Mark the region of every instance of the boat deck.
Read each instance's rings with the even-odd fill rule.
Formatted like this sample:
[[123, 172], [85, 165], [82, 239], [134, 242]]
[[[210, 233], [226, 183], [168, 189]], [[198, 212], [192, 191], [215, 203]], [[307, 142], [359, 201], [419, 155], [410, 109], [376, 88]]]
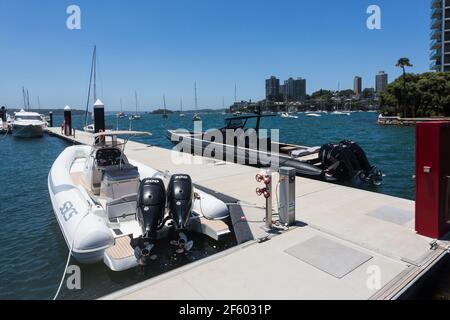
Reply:
[[[389, 196], [308, 179], [296, 178], [296, 212], [297, 226], [279, 234], [268, 234], [263, 228], [265, 198], [256, 196], [255, 189], [259, 184], [254, 180], [259, 169], [180, 153], [157, 147], [129, 141], [125, 152], [128, 157], [159, 170], [189, 174], [197, 185], [211, 189], [239, 200], [246, 218], [242, 223], [248, 224], [255, 241], [251, 241], [107, 296], [103, 299], [312, 299], [396, 299], [412, 287], [445, 257], [450, 242], [438, 241], [439, 246], [432, 247], [433, 239], [417, 235], [414, 229], [414, 202]], [[48, 132], [72, 143], [92, 144], [92, 135], [77, 130], [75, 138], [61, 137], [59, 128], [49, 128]], [[179, 164], [180, 157], [186, 161]]]

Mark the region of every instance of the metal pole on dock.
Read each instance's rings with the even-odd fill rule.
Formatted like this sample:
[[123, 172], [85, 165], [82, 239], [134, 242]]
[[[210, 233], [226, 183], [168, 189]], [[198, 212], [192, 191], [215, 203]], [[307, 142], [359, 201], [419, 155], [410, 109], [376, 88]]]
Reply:
[[72, 134], [72, 119], [71, 108], [68, 106], [67, 105], [64, 109], [64, 135], [67, 136], [71, 136]]
[[53, 113], [51, 110], [49, 113], [49, 127], [53, 127]]
[[272, 222], [273, 218], [272, 211], [272, 175], [268, 173], [267, 173], [265, 177], [265, 179], [269, 182], [266, 185], [268, 196], [267, 198], [266, 196], [266, 218], [265, 225], [267, 229], [271, 229], [272, 227]]
[[99, 99], [95, 102], [94, 107], [94, 132], [96, 133], [105, 131], [105, 120], [104, 105], [100, 99]]

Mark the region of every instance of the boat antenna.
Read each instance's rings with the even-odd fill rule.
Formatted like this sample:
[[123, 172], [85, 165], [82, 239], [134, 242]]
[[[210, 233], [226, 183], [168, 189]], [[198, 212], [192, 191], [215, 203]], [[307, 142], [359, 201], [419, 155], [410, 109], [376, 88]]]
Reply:
[[95, 60], [96, 50], [96, 46], [94, 46], [94, 48], [92, 60], [91, 65], [90, 76], [88, 92], [86, 107], [84, 123], [84, 126], [88, 125], [87, 124], [87, 120], [89, 109], [89, 105], [91, 92], [92, 82], [95, 64], [94, 62]]
[[38, 96], [37, 98], [39, 111], [41, 108], [40, 101], [40, 97]]

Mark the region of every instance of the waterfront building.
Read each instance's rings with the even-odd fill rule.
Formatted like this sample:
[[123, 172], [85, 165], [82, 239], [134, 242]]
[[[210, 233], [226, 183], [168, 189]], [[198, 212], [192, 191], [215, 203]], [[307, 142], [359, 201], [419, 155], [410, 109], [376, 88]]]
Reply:
[[284, 86], [284, 96], [285, 100], [290, 101], [304, 101], [306, 97], [306, 79], [299, 78], [295, 79], [294, 80], [292, 77], [285, 81]]
[[358, 76], [355, 76], [354, 81], [354, 91], [355, 95], [360, 96], [362, 92], [362, 78]]
[[430, 48], [431, 50], [430, 57], [431, 63], [429, 69], [440, 72], [446, 72], [450, 71], [450, 0], [431, 0], [431, 21], [430, 25], [431, 29], [430, 37], [431, 39]]
[[280, 80], [278, 79], [274, 76], [273, 76], [268, 79], [266, 79], [266, 99], [272, 101], [278, 99], [280, 95]]
[[376, 91], [377, 95], [381, 94], [386, 88], [388, 84], [388, 73], [387, 75], [384, 71], [380, 71], [378, 75], [376, 75]]

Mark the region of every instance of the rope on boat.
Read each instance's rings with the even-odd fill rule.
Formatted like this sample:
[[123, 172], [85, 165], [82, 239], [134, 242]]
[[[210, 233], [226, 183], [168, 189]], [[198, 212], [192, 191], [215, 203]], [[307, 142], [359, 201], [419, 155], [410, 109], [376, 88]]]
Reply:
[[78, 229], [85, 217], [89, 215], [89, 208], [88, 211], [82, 218], [79, 222], [75, 230], [71, 245], [69, 249], [69, 254], [66, 263], [63, 275], [58, 287], [57, 291], [54, 297], [53, 296], [53, 300], [56, 300], [59, 295], [61, 289], [64, 282], [69, 265], [72, 253], [75, 240], [76, 232], [77, 234]]

